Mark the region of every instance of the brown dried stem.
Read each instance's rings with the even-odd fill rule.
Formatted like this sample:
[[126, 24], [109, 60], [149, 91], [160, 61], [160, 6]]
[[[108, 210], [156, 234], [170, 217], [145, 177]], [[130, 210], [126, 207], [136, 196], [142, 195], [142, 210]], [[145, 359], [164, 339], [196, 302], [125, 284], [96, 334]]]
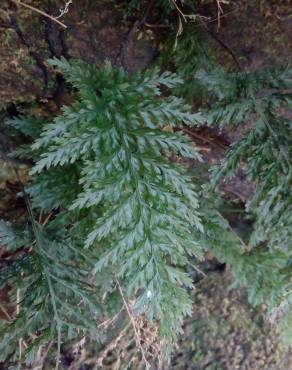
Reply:
[[147, 361], [145, 353], [141, 343], [140, 337], [138, 331], [136, 327], [136, 324], [130, 309], [124, 296], [122, 288], [118, 280], [116, 280], [116, 281], [118, 288], [119, 291], [122, 298], [123, 304], [125, 308], [130, 319], [131, 324], [133, 328], [136, 340], [136, 343], [140, 350], [142, 357], [143, 361], [145, 364], [146, 370], [150, 369], [151, 367], [150, 363]]
[[22, 2], [23, 1], [17, 0], [9, 0], [16, 5], [19, 5], [29, 9], [41, 15], [50, 19], [58, 24], [62, 27], [66, 29], [67, 27], [66, 25], [54, 17], [41, 10], [30, 5]]

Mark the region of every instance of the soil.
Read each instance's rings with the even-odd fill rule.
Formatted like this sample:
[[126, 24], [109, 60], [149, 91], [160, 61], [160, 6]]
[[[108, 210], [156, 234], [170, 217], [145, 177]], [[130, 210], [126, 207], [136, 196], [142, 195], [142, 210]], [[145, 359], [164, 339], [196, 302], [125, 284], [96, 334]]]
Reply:
[[[122, 11], [112, 3], [107, 1], [86, 2], [78, 0], [71, 3], [70, 12], [61, 19], [67, 26], [66, 30], [61, 29], [57, 24], [24, 8], [14, 9], [4, 4], [0, 12], [0, 26], [2, 30], [0, 37], [0, 107], [14, 103], [28, 102], [37, 100], [44, 101], [51, 99], [59, 87], [60, 81], [56, 80], [56, 76], [49, 69], [45, 59], [52, 57], [80, 58], [90, 63], [101, 65], [106, 60], [122, 65], [127, 71], [131, 72], [148, 67], [154, 57], [156, 52], [153, 41], [146, 34], [138, 39], [138, 31], [134, 34], [125, 51], [123, 49], [132, 25], [124, 19]], [[57, 4], [43, 6], [42, 9], [47, 9], [48, 13], [54, 15], [58, 10]], [[48, 75], [48, 82], [44, 78], [44, 70]], [[42, 63], [37, 63], [39, 58]], [[60, 100], [64, 96], [58, 96]], [[37, 3], [31, 1], [27, 3]], [[45, 4], [53, 3], [49, 1]]]

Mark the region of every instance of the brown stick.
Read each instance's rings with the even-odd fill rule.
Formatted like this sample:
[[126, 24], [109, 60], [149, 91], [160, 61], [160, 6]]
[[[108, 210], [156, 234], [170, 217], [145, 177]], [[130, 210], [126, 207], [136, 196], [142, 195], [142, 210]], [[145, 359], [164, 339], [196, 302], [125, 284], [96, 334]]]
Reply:
[[209, 143], [210, 145], [219, 147], [225, 150], [227, 149], [228, 145], [224, 145], [224, 144], [218, 142], [214, 142], [214, 141], [206, 137], [200, 135], [186, 128], [182, 128], [182, 131], [188, 134], [193, 137], [198, 139], [202, 141], [202, 142]]
[[41, 15], [50, 19], [58, 24], [62, 27], [66, 29], [67, 27], [66, 25], [54, 17], [41, 10], [30, 5], [22, 2], [19, 0], [9, 0], [12, 2], [16, 5], [19, 5], [29, 9]]

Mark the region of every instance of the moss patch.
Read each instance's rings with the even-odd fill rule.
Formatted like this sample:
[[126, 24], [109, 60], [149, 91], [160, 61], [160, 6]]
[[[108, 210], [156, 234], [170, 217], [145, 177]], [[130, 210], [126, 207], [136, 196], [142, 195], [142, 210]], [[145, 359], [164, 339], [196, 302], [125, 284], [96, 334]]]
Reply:
[[248, 305], [243, 291], [237, 290], [228, 290], [232, 279], [226, 274], [213, 273], [201, 283], [194, 295], [194, 315], [185, 323], [185, 333], [179, 345], [170, 368], [178, 370], [186, 369], [207, 370], [233, 370], [237, 369], [248, 370], [274, 370], [287, 369], [287, 357], [285, 349], [280, 340], [275, 328], [265, 320], [265, 308], [253, 309]]

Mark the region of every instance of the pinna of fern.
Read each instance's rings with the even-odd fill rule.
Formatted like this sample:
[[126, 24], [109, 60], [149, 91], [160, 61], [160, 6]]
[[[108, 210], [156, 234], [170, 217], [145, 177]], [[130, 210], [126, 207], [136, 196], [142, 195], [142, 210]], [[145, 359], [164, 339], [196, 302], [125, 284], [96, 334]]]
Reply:
[[290, 345], [292, 340], [291, 329], [291, 318], [292, 312], [291, 307], [292, 301], [291, 278], [292, 274], [291, 265], [291, 259], [286, 250], [266, 248], [262, 245], [252, 248], [251, 249], [230, 225], [228, 221], [223, 217], [221, 213], [223, 209], [222, 198], [219, 198], [216, 194], [208, 192], [208, 188], [206, 185], [204, 199], [201, 203], [200, 207], [205, 233], [197, 233], [196, 236], [204, 250], [210, 252], [220, 261], [226, 265], [226, 269], [230, 272], [233, 278], [232, 288], [244, 287], [249, 303], [254, 306], [263, 305], [267, 310], [267, 318], [277, 325], [280, 334], [285, 344]]
[[221, 214], [219, 210], [210, 207], [209, 202], [205, 202], [203, 211], [203, 221], [206, 226], [204, 234], [200, 234], [200, 242], [204, 249], [210, 252], [223, 263], [225, 263], [232, 274], [234, 279], [234, 286], [242, 286], [246, 288], [249, 302], [253, 305], [265, 304], [270, 311], [279, 304], [288, 285], [289, 277], [291, 271], [287, 268], [287, 255], [282, 251], [267, 250], [263, 248], [256, 248], [249, 250], [247, 245], [243, 241], [230, 226], [227, 220]]
[[[184, 316], [190, 314], [192, 305], [186, 289], [192, 288], [192, 280], [184, 270], [190, 256], [202, 257], [201, 248], [194, 238], [194, 229], [204, 230], [198, 212], [197, 190], [183, 167], [173, 160], [177, 156], [200, 160], [199, 153], [179, 131], [174, 132], [171, 127], [183, 125], [195, 125], [196, 115], [191, 114], [181, 98], [166, 93], [182, 84], [182, 80], [174, 74], [167, 72], [160, 74], [155, 69], [129, 76], [121, 69], [116, 69], [107, 63], [102, 70], [78, 61], [68, 63], [65, 59], [54, 59], [49, 62], [59, 70], [77, 91], [77, 100], [72, 106], [63, 108], [63, 113], [51, 123], [44, 125], [42, 133], [33, 143], [32, 150], [40, 154], [40, 158], [32, 170], [33, 182], [28, 190], [34, 201], [34, 205], [46, 211], [51, 207], [62, 211], [58, 217], [70, 218], [70, 232], [84, 240], [85, 247], [90, 248], [96, 259], [94, 270], [98, 282], [101, 272], [108, 271], [107, 279], [114, 283], [117, 278], [121, 281], [128, 297], [135, 300], [134, 313], [146, 312], [149, 320], [160, 320], [161, 335], [174, 339], [179, 331]], [[69, 190], [65, 194], [64, 187]]]

